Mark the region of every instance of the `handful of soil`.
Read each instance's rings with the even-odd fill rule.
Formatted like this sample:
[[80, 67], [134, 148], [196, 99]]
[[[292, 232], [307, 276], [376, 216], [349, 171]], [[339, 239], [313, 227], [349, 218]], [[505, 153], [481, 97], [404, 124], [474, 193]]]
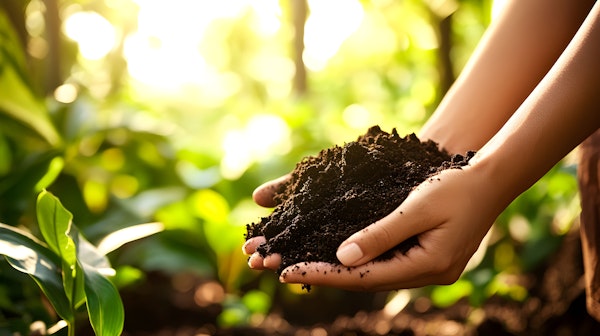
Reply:
[[[413, 134], [401, 138], [394, 128], [390, 135], [375, 125], [355, 141], [322, 150], [317, 156], [306, 157], [297, 164], [291, 175], [291, 179], [275, 195], [276, 206], [273, 212], [256, 223], [248, 224], [246, 239], [263, 235], [267, 241], [256, 250], [263, 256], [276, 253], [281, 254], [282, 260], [278, 273], [288, 266], [301, 262], [323, 261], [333, 264], [340, 264], [336, 256], [337, 247], [348, 237], [389, 214], [403, 202], [413, 188], [444, 169], [459, 168], [467, 164], [475, 152], [468, 152], [466, 157], [459, 154], [452, 156], [432, 141], [422, 142]], [[404, 253], [420, 243], [415, 235], [379, 257], [379, 261], [389, 259], [397, 251]]]

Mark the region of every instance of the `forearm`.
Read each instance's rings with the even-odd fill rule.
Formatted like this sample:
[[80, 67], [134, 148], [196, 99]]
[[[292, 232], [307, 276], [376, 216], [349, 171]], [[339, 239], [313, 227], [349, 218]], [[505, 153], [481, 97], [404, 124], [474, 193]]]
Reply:
[[554, 165], [588, 136], [600, 127], [600, 49], [600, 3], [597, 3], [567, 48], [549, 72], [501, 130], [480, 150], [473, 162], [473, 168], [487, 172], [492, 180], [499, 181], [498, 186], [499, 197], [509, 202], [539, 179]]
[[539, 82], [551, 67], [572, 38], [591, 7], [593, 1], [551, 0], [516, 0], [508, 3], [501, 14], [493, 22], [454, 85], [444, 98], [435, 112], [419, 133], [421, 139], [432, 139], [451, 152], [458, 153], [481, 148], [502, 126]]

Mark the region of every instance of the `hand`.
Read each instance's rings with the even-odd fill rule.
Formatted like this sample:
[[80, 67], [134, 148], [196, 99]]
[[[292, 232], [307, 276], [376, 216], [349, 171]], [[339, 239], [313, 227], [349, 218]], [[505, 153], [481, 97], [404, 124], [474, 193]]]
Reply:
[[[446, 170], [420, 184], [394, 212], [353, 235], [339, 246], [338, 257], [344, 266], [336, 266], [325, 263], [301, 263], [288, 267], [281, 273], [280, 281], [287, 283], [297, 283], [335, 287], [352, 290], [387, 290], [418, 287], [434, 284], [450, 284], [457, 280], [497, 216], [506, 206], [497, 193], [502, 188], [495, 188], [492, 184], [499, 180], [490, 178], [488, 173], [473, 166], [467, 166], [462, 169]], [[419, 235], [420, 246], [414, 247], [405, 254], [396, 253], [395, 257], [387, 261], [370, 261], [413, 235]], [[263, 266], [270, 268], [271, 264], [264, 261]]]
[[[281, 262], [281, 256], [278, 254], [273, 254], [263, 258], [256, 250], [260, 245], [266, 242], [265, 236], [249, 238], [242, 247], [243, 252], [248, 255], [250, 255], [248, 262], [249, 267], [259, 270], [269, 269], [276, 270], [278, 269]], [[256, 188], [252, 195], [255, 202], [259, 205], [265, 207], [274, 207], [275, 205], [274, 196], [277, 190], [291, 178], [290, 173], [273, 180], [267, 182]]]

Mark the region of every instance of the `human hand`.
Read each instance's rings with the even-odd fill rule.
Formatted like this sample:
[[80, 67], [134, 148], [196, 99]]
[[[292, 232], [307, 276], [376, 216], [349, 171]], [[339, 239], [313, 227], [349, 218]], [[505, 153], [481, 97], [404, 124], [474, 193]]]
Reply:
[[[337, 255], [343, 266], [316, 262], [296, 264], [288, 267], [282, 271], [280, 278], [281, 282], [335, 287], [352, 290], [364, 290], [373, 291], [420, 287], [433, 284], [449, 284], [455, 282], [461, 274], [470, 258], [474, 254], [496, 217], [507, 206], [498, 193], [499, 188], [495, 188], [492, 184], [495, 180], [490, 178], [488, 173], [472, 166], [466, 166], [461, 169], [448, 169], [427, 180], [415, 188], [408, 197], [394, 212], [353, 235], [340, 245]], [[420, 246], [413, 247], [406, 254], [396, 253], [392, 259], [385, 261], [372, 261], [374, 258], [414, 235], [418, 235]], [[270, 268], [277, 264], [278, 256], [271, 260], [262, 260], [261, 266], [256, 260], [254, 266]]]
[[[277, 270], [281, 262], [281, 256], [278, 254], [272, 254], [263, 258], [256, 250], [260, 245], [266, 242], [265, 237], [261, 236], [248, 239], [242, 247], [243, 252], [249, 256], [248, 264], [251, 268], [259, 270], [268, 269]], [[255, 203], [264, 207], [274, 207], [276, 204], [274, 198], [275, 193], [292, 177], [289, 173], [274, 180], [269, 181], [261, 185], [255, 189], [252, 196]]]

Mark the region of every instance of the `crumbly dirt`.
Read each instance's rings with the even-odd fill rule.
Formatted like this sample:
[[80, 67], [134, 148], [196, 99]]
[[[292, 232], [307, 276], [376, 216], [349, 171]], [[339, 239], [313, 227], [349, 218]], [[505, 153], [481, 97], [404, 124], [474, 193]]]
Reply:
[[[257, 249], [264, 256], [276, 253], [281, 254], [282, 260], [278, 273], [288, 266], [301, 262], [322, 261], [340, 265], [335, 254], [338, 246], [351, 235], [389, 214], [403, 202], [414, 187], [445, 169], [459, 168], [467, 164], [475, 152], [468, 152], [465, 156], [458, 154], [452, 156], [432, 141], [421, 142], [414, 133], [401, 138], [394, 128], [391, 133], [384, 132], [377, 126], [373, 126], [356, 140], [340, 146], [334, 146], [323, 150], [315, 156], [306, 157], [297, 164], [291, 175], [291, 180], [280, 189], [275, 195], [276, 207], [272, 213], [258, 222], [247, 225], [246, 239], [263, 235], [268, 241]], [[413, 236], [379, 257], [380, 261], [389, 259], [397, 252], [405, 253], [418, 244], [418, 236]]]

